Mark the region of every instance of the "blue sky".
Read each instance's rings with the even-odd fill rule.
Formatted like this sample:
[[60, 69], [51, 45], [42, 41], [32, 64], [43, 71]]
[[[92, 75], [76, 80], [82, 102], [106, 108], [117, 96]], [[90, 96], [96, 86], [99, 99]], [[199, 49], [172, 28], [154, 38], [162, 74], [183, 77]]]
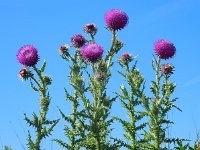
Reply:
[[[127, 27], [118, 33], [119, 38], [125, 43], [125, 46], [115, 59], [116, 61], [123, 52], [129, 52], [134, 55], [138, 55], [139, 62], [138, 66], [146, 79], [148, 88], [150, 81], [154, 79], [154, 75], [151, 66], [151, 62], [153, 51], [153, 43], [160, 38], [165, 38], [173, 42], [177, 49], [176, 57], [168, 61], [176, 66], [175, 73], [171, 79], [177, 83], [177, 87], [173, 96], [179, 98], [177, 104], [184, 112], [173, 111], [169, 115], [176, 124], [170, 129], [171, 136], [187, 138], [194, 140], [196, 135], [196, 128], [200, 130], [200, 121], [199, 117], [200, 111], [200, 100], [199, 96], [200, 90], [200, 71], [199, 67], [200, 63], [199, 54], [200, 56], [200, 50], [198, 46], [200, 42], [200, 18], [200, 0], [164, 0], [138, 1], [134, 0], [120, 1], [108, 1], [104, 0], [98, 1], [87, 0], [83, 1], [49, 0], [45, 0], [41, 1], [37, 0], [20, 0], [16, 1], [8, 0], [0, 0], [0, 63], [1, 67], [0, 80], [0, 116], [1, 120], [0, 129], [0, 149], [5, 145], [10, 145], [17, 150], [23, 149], [22, 145], [26, 146], [26, 137], [28, 128], [23, 119], [23, 113], [27, 113], [29, 117], [33, 111], [38, 112], [38, 95], [29, 86], [28, 82], [21, 82], [18, 77], [18, 72], [22, 67], [16, 60], [16, 53], [21, 46], [28, 44], [33, 44], [38, 48], [41, 60], [39, 66], [45, 58], [47, 62], [46, 73], [52, 76], [53, 80], [53, 84], [50, 88], [50, 92], [52, 97], [52, 102], [50, 107], [49, 116], [51, 119], [60, 117], [56, 107], [60, 107], [64, 111], [69, 114], [71, 105], [67, 103], [64, 98], [64, 87], [69, 88], [67, 76], [69, 72], [68, 64], [59, 57], [58, 48], [62, 43], [70, 43], [70, 38], [77, 33], [82, 33], [83, 26], [88, 23], [95, 23], [98, 27], [99, 31], [97, 35], [97, 42], [103, 46], [105, 50], [109, 48], [110, 42], [110, 33], [105, 30], [104, 15], [109, 9], [116, 8], [124, 10], [129, 15], [129, 23]], [[59, 149], [58, 145], [49, 141], [58, 137], [64, 138], [62, 131], [62, 121], [55, 129], [56, 133], [46, 142], [42, 143], [46, 149]], [[119, 86], [124, 83], [116, 73], [118, 66], [113, 67], [113, 77], [110, 86], [110, 93], [113, 91], [119, 91]], [[120, 107], [120, 103], [117, 102], [113, 107], [112, 113], [124, 116], [124, 110]], [[121, 127], [114, 134], [120, 138]]]

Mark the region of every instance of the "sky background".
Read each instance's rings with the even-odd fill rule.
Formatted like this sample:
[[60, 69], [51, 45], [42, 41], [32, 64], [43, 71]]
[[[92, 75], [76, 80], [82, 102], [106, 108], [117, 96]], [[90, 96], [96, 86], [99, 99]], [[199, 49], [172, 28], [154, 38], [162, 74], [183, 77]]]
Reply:
[[[146, 79], [147, 83], [146, 88], [149, 89], [150, 81], [155, 79], [151, 66], [153, 50], [153, 44], [157, 39], [164, 38], [173, 42], [177, 49], [176, 56], [168, 61], [175, 66], [175, 73], [171, 79], [177, 83], [177, 87], [173, 96], [180, 98], [176, 103], [184, 112], [172, 111], [168, 116], [176, 123], [170, 129], [170, 136], [190, 139], [194, 141], [196, 137], [196, 131], [200, 130], [200, 121], [199, 117], [200, 111], [200, 71], [199, 67], [200, 63], [200, 50], [198, 46], [200, 42], [200, 0], [154, 0], [144, 1], [128, 0], [124, 1], [120, 0], [100, 0], [102, 1], [82, 0], [71, 1], [63, 0], [28, 0], [0, 0], [0, 64], [1, 68], [0, 79], [0, 121], [0, 150], [5, 145], [11, 145], [14, 150], [21, 150], [26, 146], [27, 130], [30, 129], [22, 118], [25, 112], [30, 118], [32, 112], [38, 112], [39, 105], [38, 101], [39, 95], [31, 89], [28, 82], [22, 82], [18, 77], [18, 73], [22, 66], [16, 60], [16, 55], [19, 48], [27, 44], [32, 44], [39, 49], [40, 61], [37, 66], [40, 66], [45, 58], [47, 62], [46, 73], [50, 75], [53, 79], [53, 83], [49, 88], [52, 99], [48, 116], [52, 119], [60, 118], [58, 111], [58, 107], [68, 114], [70, 113], [71, 105], [65, 101], [64, 88], [70, 89], [67, 76], [69, 73], [69, 64], [62, 60], [58, 53], [58, 49], [61, 44], [70, 43], [70, 39], [74, 34], [83, 33], [82, 29], [85, 24], [90, 23], [94, 23], [98, 26], [97, 41], [107, 51], [110, 45], [111, 35], [105, 28], [104, 15], [109, 9], [116, 8], [124, 10], [129, 15], [129, 23], [127, 27], [118, 33], [118, 37], [125, 43], [124, 47], [114, 59], [117, 60], [123, 52], [127, 52], [138, 56], [139, 61], [138, 66]], [[51, 142], [51, 139], [56, 138], [65, 139], [63, 132], [63, 122], [61, 121], [55, 129], [52, 136], [46, 141], [42, 143], [42, 147], [46, 149], [60, 150], [56, 143]], [[119, 78], [116, 72], [120, 67], [116, 64], [112, 70], [113, 74], [109, 88], [109, 93], [115, 91], [119, 91], [119, 86], [125, 82]], [[121, 107], [119, 101], [113, 105], [112, 114], [118, 115], [126, 117], [125, 112]], [[116, 124], [117, 130], [112, 134], [120, 138], [122, 134], [122, 128]]]

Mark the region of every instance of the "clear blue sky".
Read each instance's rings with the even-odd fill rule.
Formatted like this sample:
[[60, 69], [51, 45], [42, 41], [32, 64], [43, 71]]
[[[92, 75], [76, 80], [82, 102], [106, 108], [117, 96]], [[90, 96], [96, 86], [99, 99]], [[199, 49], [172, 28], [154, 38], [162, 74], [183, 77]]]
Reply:
[[[154, 0], [141, 2], [134, 0], [119, 1], [109, 0], [111, 1], [103, 0], [99, 1], [85, 0], [74, 1], [60, 0], [0, 0], [0, 64], [1, 68], [0, 79], [0, 121], [0, 149], [5, 145], [11, 145], [16, 150], [24, 149], [22, 145], [26, 146], [26, 137], [28, 128], [23, 119], [23, 113], [27, 113], [29, 117], [33, 111], [38, 112], [38, 95], [29, 87], [29, 83], [22, 83], [17, 74], [22, 67], [16, 60], [16, 53], [21, 46], [28, 44], [33, 44], [38, 48], [41, 60], [39, 66], [44, 59], [48, 60], [46, 73], [51, 75], [53, 79], [53, 84], [50, 88], [52, 99], [49, 115], [50, 118], [59, 118], [60, 116], [57, 110], [57, 106], [69, 114], [71, 105], [65, 102], [63, 87], [70, 88], [68, 82], [67, 76], [69, 73], [68, 64], [59, 57], [58, 48], [62, 43], [69, 43], [72, 36], [77, 33], [82, 33], [82, 27], [88, 23], [95, 23], [98, 27], [99, 31], [97, 35], [97, 39], [98, 43], [103, 45], [106, 51], [109, 47], [111, 34], [105, 30], [104, 15], [107, 10], [114, 8], [118, 8], [124, 10], [130, 18], [128, 26], [118, 34], [120, 39], [126, 44], [115, 60], [124, 52], [129, 52], [134, 55], [138, 55], [140, 69], [147, 81], [147, 88], [154, 77], [151, 67], [151, 62], [153, 51], [153, 45], [154, 41], [160, 38], [165, 38], [173, 42], [177, 49], [176, 57], [168, 62], [175, 64], [176, 70], [172, 80], [177, 83], [176, 91], [173, 96], [179, 98], [177, 104], [184, 112], [174, 111], [168, 115], [174, 120], [175, 124], [170, 130], [171, 136], [185, 138], [195, 139], [196, 128], [200, 130], [200, 121], [199, 117], [200, 111], [200, 71], [199, 67], [200, 63], [200, 50], [198, 45], [200, 44], [200, 0]], [[47, 142], [42, 143], [44, 148], [48, 149], [52, 148], [57, 150], [61, 149], [54, 143], [50, 142], [51, 139], [59, 137], [64, 138], [62, 129], [63, 121], [55, 129], [53, 136], [49, 138]], [[110, 93], [115, 90], [119, 92], [119, 85], [123, 84], [124, 80], [119, 80], [119, 76], [116, 74], [117, 66], [113, 70], [113, 78], [109, 87]], [[124, 111], [117, 102], [113, 107], [112, 113], [124, 116]], [[113, 135], [120, 137], [121, 128], [119, 127]]]

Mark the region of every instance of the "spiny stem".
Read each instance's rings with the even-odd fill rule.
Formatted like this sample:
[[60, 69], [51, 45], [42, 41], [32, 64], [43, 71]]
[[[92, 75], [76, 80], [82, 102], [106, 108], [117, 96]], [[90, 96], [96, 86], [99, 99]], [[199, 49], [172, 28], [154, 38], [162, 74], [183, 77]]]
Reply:
[[[40, 111], [41, 113], [39, 121], [39, 125], [38, 125], [37, 129], [36, 133], [37, 131], [36, 137], [35, 148], [36, 150], [40, 150], [40, 144], [43, 137], [42, 134], [43, 123], [46, 117], [47, 111], [48, 109], [43, 110], [41, 106], [41, 111]], [[46, 85], [44, 81], [41, 73], [36, 67], [37, 66], [33, 66], [34, 71], [35, 71], [38, 76], [40, 80], [41, 84], [34, 78], [32, 78], [40, 88], [40, 92], [41, 92], [42, 99], [45, 98], [49, 99], [48, 98], [46, 94], [47, 90]]]
[[46, 96], [46, 92], [47, 88], [46, 90], [46, 85], [44, 81], [40, 71], [34, 66], [33, 67], [33, 68], [37, 74], [39, 78], [41, 83], [42, 83], [42, 87], [40, 91], [41, 91], [42, 97], [45, 98]]
[[107, 57], [106, 55], [105, 61], [110, 60], [108, 59], [112, 56], [113, 52], [113, 49], [115, 44], [116, 38], [116, 31], [114, 30], [112, 30], [112, 42], [111, 47], [109, 51]]
[[[155, 148], [156, 150], [160, 150], [160, 130], [159, 117], [159, 113], [158, 109], [160, 108], [154, 107], [155, 110], [156, 108], [154, 116], [155, 118], [154, 117], [155, 121], [155, 126], [154, 128], [155, 132], [154, 130], [155, 138], [155, 142], [154, 140]], [[156, 101], [159, 101], [160, 99], [160, 95], [159, 97], [160, 93], [160, 77], [159, 73], [160, 65], [160, 60], [161, 60], [159, 56], [158, 59], [156, 63], [156, 71], [155, 69], [156, 73], [156, 96], [155, 94], [156, 98]]]

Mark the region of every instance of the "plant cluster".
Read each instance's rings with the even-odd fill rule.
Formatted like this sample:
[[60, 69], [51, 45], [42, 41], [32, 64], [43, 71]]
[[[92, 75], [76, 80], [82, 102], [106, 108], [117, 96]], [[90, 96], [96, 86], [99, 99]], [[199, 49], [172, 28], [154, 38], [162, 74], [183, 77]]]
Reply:
[[[97, 26], [92, 23], [87, 24], [83, 27], [83, 31], [88, 35], [76, 34], [71, 38], [71, 45], [65, 44], [59, 47], [60, 54], [63, 60], [70, 63], [69, 83], [74, 93], [70, 93], [65, 87], [64, 91], [66, 96], [66, 100], [72, 104], [71, 114], [65, 114], [64, 110], [58, 110], [62, 119], [66, 122], [63, 128], [66, 139], [54, 139], [63, 149], [74, 150], [86, 149], [91, 150], [116, 150], [120, 149], [141, 150], [145, 150], [180, 149], [187, 149], [190, 145], [182, 145], [184, 139], [176, 138], [169, 138], [166, 133], [173, 121], [168, 118], [169, 111], [173, 108], [180, 110], [175, 104], [177, 98], [171, 98], [176, 86], [170, 79], [174, 72], [174, 66], [165, 61], [175, 56], [176, 49], [173, 43], [164, 39], [157, 40], [154, 45], [155, 54], [153, 55], [152, 66], [156, 78], [151, 83], [150, 90], [152, 94], [150, 96], [146, 94], [146, 86], [144, 77], [137, 67], [137, 58], [128, 53], [124, 53], [118, 60], [118, 63], [121, 68], [118, 72], [126, 82], [119, 87], [120, 92], [115, 92], [115, 96], [111, 97], [107, 89], [111, 89], [108, 85], [113, 74], [112, 69], [115, 62], [113, 59], [124, 46], [116, 34], [127, 26], [129, 19], [128, 15], [124, 11], [117, 9], [112, 9], [106, 13], [104, 17], [106, 25], [106, 29], [112, 34], [110, 49], [106, 53], [102, 45], [96, 41], [95, 36], [98, 32]], [[46, 64], [45, 60], [41, 68], [35, 67], [40, 58], [37, 50], [33, 45], [27, 45], [18, 50], [17, 59], [23, 66], [19, 73], [20, 78], [25, 81], [30, 79], [30, 84], [33, 90], [39, 93], [40, 97], [40, 110], [39, 114], [33, 112], [33, 118], [29, 119], [25, 113], [25, 120], [27, 124], [35, 128], [35, 135], [33, 138], [33, 133], [28, 132], [27, 146], [31, 150], [41, 150], [41, 141], [53, 133], [53, 130], [60, 119], [50, 120], [46, 118], [51, 100], [48, 90], [48, 86], [52, 84], [52, 80], [49, 75], [44, 74]], [[120, 99], [122, 108], [117, 108], [126, 110], [128, 119], [121, 118], [118, 116], [111, 116], [112, 104]], [[124, 129], [123, 131], [124, 137], [117, 138], [110, 133], [114, 130], [111, 125], [116, 122], [120, 123]], [[194, 149], [199, 148], [196, 144]], [[4, 148], [9, 150], [9, 147]]]

